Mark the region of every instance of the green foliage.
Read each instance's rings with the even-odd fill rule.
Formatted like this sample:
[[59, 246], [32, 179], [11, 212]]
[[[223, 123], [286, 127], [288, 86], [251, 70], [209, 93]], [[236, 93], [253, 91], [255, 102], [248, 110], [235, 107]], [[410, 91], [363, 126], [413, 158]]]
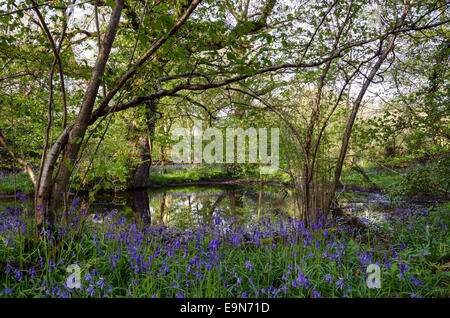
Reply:
[[[375, 166], [376, 165], [365, 165], [367, 166], [362, 165], [363, 170], [374, 183], [381, 188], [384, 192], [388, 192], [392, 184], [395, 183], [401, 182], [403, 177], [400, 175]], [[373, 185], [367, 182], [367, 180], [361, 176], [361, 174], [354, 170], [347, 167], [343, 172], [340, 180], [343, 185], [350, 187], [358, 187], [364, 189], [370, 189]]]
[[401, 178], [396, 182], [392, 183], [388, 191], [391, 200], [402, 198], [411, 198], [418, 195], [433, 197], [448, 197], [448, 192], [450, 188], [450, 157], [444, 157], [437, 162], [425, 165], [421, 165], [411, 168], [406, 172], [405, 177]]
[[33, 193], [34, 189], [33, 185], [29, 177], [26, 173], [22, 172], [22, 173], [3, 175], [2, 177], [0, 174], [0, 193], [13, 194], [18, 192], [27, 193]]
[[178, 169], [174, 171], [170, 172], [170, 168], [168, 169], [169, 171], [163, 174], [151, 173], [149, 177], [149, 184], [151, 185], [156, 184], [165, 185], [173, 183], [185, 183], [201, 181], [219, 180], [228, 179], [232, 177], [232, 175], [224, 169], [220, 167], [205, 164], [198, 167], [190, 167], [180, 170]]
[[[449, 167], [450, 165], [448, 157], [445, 156], [435, 162], [413, 166], [406, 168], [398, 169], [398, 174], [377, 166], [371, 163], [362, 166], [364, 171], [370, 179], [385, 192], [393, 203], [402, 200], [412, 199], [416, 197], [421, 197], [430, 199], [434, 198], [436, 199], [448, 197], [450, 174]], [[346, 169], [342, 174], [341, 179], [341, 183], [348, 187], [354, 187], [364, 189], [369, 189], [373, 186], [356, 171], [352, 169]]]

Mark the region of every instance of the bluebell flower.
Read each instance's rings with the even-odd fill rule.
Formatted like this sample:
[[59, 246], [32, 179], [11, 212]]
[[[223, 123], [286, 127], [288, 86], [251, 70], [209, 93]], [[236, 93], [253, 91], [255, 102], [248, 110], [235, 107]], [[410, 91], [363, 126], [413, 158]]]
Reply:
[[100, 286], [100, 289], [103, 290], [104, 286], [104, 278], [102, 277], [100, 277], [99, 281], [97, 283], [98, 286]]
[[407, 276], [407, 278], [410, 278], [412, 280], [413, 284], [420, 287], [421, 285], [421, 281], [416, 279], [415, 277], [411, 275], [412, 276]]
[[341, 278], [336, 282], [336, 285], [341, 289], [343, 289], [344, 284], [344, 280], [345, 279]]
[[86, 291], [91, 297], [94, 295], [95, 291], [95, 286], [92, 284], [90, 284], [88, 288], [87, 287]]
[[312, 294], [313, 298], [321, 298], [322, 297], [320, 293], [317, 292], [315, 288], [313, 288], [313, 296]]
[[183, 292], [177, 292], [176, 295], [177, 298], [184, 298], [185, 297]]
[[9, 288], [7, 287], [3, 290], [2, 294], [4, 295], [8, 294], [12, 294], [12, 290]]
[[16, 279], [20, 282], [22, 279], [22, 275], [19, 269], [15, 269], [14, 271], [14, 275]]

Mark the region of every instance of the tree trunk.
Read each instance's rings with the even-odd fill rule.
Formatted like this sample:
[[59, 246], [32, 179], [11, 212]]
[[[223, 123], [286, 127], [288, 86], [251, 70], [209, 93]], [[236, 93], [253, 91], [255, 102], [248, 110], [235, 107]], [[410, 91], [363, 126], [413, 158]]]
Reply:
[[[190, 2], [185, 12], [166, 33], [157, 39], [148, 49], [118, 80], [94, 112], [93, 110], [101, 82], [116, 34], [124, 5], [125, 0], [115, 0], [115, 6], [112, 12], [107, 29], [103, 37], [103, 42], [98, 54], [77, 118], [73, 124], [65, 128], [55, 144], [51, 147], [47, 155], [41, 161], [41, 168], [40, 175], [35, 192], [36, 221], [40, 227], [46, 215], [50, 222], [55, 222], [58, 208], [71, 176], [88, 126], [93, 124], [97, 119], [108, 114], [112, 108], [108, 108], [108, 104], [125, 84], [136, 72], [170, 37], [174, 35], [187, 20], [201, 0], [194, 0]], [[59, 167], [55, 178], [53, 178], [56, 162], [60, 158]]]
[[149, 174], [149, 170], [152, 164], [152, 152], [154, 135], [156, 123], [156, 118], [155, 113], [157, 105], [156, 102], [153, 102], [145, 105], [145, 113], [146, 131], [140, 134], [138, 143], [139, 153], [139, 158], [140, 162], [135, 169], [133, 174], [132, 189], [141, 189], [147, 186]]
[[[83, 139], [90, 121], [100, 84], [110, 53], [116, 33], [125, 0], [115, 0], [116, 5], [111, 15], [110, 21], [88, 85], [77, 119], [70, 129], [65, 129], [47, 155], [42, 166], [41, 176], [36, 191], [36, 222], [41, 225], [44, 219], [44, 214], [46, 214], [50, 222], [55, 222], [56, 218], [57, 210], [61, 203], [61, 199], [65, 191], [81, 146], [81, 142]], [[60, 162], [59, 169], [52, 187], [51, 185], [53, 172], [57, 159], [61, 153], [63, 154]]]
[[324, 213], [327, 214], [335, 200], [335, 193], [341, 174], [344, 161], [347, 151], [353, 125], [360, 106], [363, 98], [369, 86], [382, 64], [385, 60], [390, 52], [393, 50], [396, 37], [394, 34], [386, 49], [380, 55], [377, 62], [372, 69], [370, 73], [363, 84], [358, 96], [353, 104], [352, 111], [347, 123], [346, 129], [343, 136], [343, 139], [337, 164], [335, 169], [335, 173], [333, 181], [331, 184], [330, 190], [327, 197], [324, 208]]
[[139, 153], [139, 158], [140, 162], [135, 169], [133, 174], [132, 187], [133, 190], [140, 190], [134, 192], [132, 200], [133, 210], [142, 215], [146, 215], [147, 221], [151, 221], [148, 209], [149, 205], [149, 199], [147, 193], [143, 190], [148, 186], [149, 171], [152, 164], [152, 157], [153, 139], [156, 122], [155, 109], [156, 111], [156, 101], [145, 105], [146, 131], [140, 134], [138, 143]]
[[134, 190], [144, 189], [147, 185], [149, 175], [149, 171], [151, 164], [152, 159], [150, 151], [151, 148], [146, 133], [142, 133], [139, 139], [138, 143], [139, 153], [138, 157], [140, 162], [139, 162], [134, 170], [133, 175], [131, 189]]

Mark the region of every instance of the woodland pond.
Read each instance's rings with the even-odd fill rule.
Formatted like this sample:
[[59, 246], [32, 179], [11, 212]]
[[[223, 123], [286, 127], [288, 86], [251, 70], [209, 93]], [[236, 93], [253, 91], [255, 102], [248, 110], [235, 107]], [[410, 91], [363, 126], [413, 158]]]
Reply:
[[[221, 215], [229, 219], [234, 218], [237, 224], [242, 225], [258, 222], [258, 218], [295, 217], [296, 207], [292, 190], [288, 187], [272, 184], [264, 185], [260, 196], [260, 188], [259, 184], [232, 185], [211, 183], [207, 184], [187, 186], [166, 186], [137, 191], [128, 191], [99, 194], [89, 205], [89, 213], [93, 214], [102, 215], [114, 210], [118, 210], [118, 216], [125, 217], [129, 220], [141, 221], [150, 217], [153, 224], [158, 224], [181, 229], [195, 228], [210, 221], [214, 211], [220, 211]], [[365, 223], [370, 222], [375, 223], [388, 220], [394, 217], [396, 209], [414, 209], [432, 206], [435, 202], [431, 200], [406, 200], [393, 204], [382, 192], [370, 191], [343, 190], [339, 191], [339, 202], [345, 216], [354, 217]], [[132, 202], [134, 198], [141, 199], [143, 194], [149, 198], [149, 215], [144, 216], [134, 211]], [[13, 207], [21, 204], [11, 196], [0, 198], [0, 207]], [[78, 205], [82, 208], [86, 208], [87, 196], [81, 196], [71, 204]]]

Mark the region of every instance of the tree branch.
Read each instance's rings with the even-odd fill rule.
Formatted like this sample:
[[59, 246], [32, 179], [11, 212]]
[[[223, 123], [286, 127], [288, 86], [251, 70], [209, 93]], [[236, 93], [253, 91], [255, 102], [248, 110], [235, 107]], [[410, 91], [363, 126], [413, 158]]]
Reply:
[[37, 182], [36, 175], [35, 175], [33, 166], [27, 161], [12, 151], [9, 146], [6, 140], [1, 131], [0, 132], [0, 146], [13, 158], [22, 166], [24, 167], [30, 177], [31, 180], [34, 186], [35, 188], [37, 184]]
[[191, 14], [201, 1], [202, 0], [193, 0], [186, 11], [172, 27], [166, 35], [162, 36], [150, 46], [150, 47], [135, 63], [129, 70], [125, 72], [117, 82], [115, 86], [107, 95], [99, 106], [94, 112], [93, 116], [98, 118], [100, 113], [105, 113], [103, 112], [111, 100], [116, 94], [123, 85], [135, 74], [139, 67], [143, 65], [168, 39], [178, 31], [180, 27], [184, 24]]

